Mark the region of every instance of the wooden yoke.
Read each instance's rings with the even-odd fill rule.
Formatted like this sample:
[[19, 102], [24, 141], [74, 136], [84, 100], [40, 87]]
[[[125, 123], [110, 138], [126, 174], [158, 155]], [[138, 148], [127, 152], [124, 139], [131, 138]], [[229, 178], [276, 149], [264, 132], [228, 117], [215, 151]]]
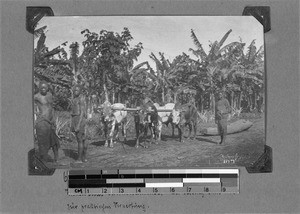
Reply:
[[[137, 111], [141, 109], [139, 108], [116, 108], [112, 107], [112, 110], [116, 111], [120, 110], [118, 111]], [[172, 112], [173, 109], [159, 109], [156, 111], [161, 112]], [[104, 107], [98, 107], [97, 110], [99, 109], [99, 110], [103, 108]]]

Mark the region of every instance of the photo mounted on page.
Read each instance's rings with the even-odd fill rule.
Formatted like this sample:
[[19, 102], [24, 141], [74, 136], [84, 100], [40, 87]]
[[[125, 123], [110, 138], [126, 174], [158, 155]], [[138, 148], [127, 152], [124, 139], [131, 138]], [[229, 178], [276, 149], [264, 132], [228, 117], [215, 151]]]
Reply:
[[248, 16], [125, 16], [63, 16], [59, 17], [44, 17], [36, 26], [34, 36], [33, 93], [35, 154], [50, 168], [63, 168], [67, 169], [82, 168], [175, 168], [248, 166], [259, 158], [264, 151], [265, 139], [265, 83], [263, 27], [255, 18]]

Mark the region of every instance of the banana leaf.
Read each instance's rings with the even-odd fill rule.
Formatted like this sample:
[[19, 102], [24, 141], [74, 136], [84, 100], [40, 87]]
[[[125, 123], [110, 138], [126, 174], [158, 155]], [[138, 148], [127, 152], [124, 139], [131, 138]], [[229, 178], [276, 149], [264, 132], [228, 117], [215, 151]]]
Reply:
[[201, 60], [205, 60], [207, 57], [208, 56], [205, 52], [201, 44], [195, 34], [193, 30], [191, 28], [191, 37], [194, 43], [199, 51], [199, 55], [201, 56]]

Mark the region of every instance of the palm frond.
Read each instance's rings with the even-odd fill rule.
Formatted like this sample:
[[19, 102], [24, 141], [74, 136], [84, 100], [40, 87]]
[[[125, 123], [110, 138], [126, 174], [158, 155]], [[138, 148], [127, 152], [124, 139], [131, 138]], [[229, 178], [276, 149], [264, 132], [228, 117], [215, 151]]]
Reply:
[[164, 70], [168, 70], [170, 66], [170, 65], [166, 59], [165, 58], [163, 53], [159, 52], [160, 57], [161, 59], [161, 63], [163, 67]]
[[50, 83], [56, 84], [66, 88], [71, 88], [71, 81], [66, 81], [62, 78], [66, 76], [64, 75], [57, 74], [57, 72], [51, 68], [47, 68], [45, 69], [37, 67], [34, 67], [34, 77], [39, 79], [40, 80], [44, 80]]
[[232, 31], [232, 29], [230, 29], [222, 38], [218, 44], [219, 49], [221, 46], [222, 48], [222, 46], [228, 37], [229, 35]]
[[52, 65], [71, 65], [69, 61], [64, 60], [50, 59], [52, 60], [48, 60], [47, 62]]
[[217, 55], [218, 55], [226, 51], [232, 50], [236, 48], [240, 51], [242, 52], [242, 49], [245, 44], [246, 43], [235, 42], [233, 42], [229, 44], [220, 49], [217, 53]]
[[189, 48], [189, 52], [190, 50], [196, 57], [200, 58], [201, 62], [202, 61], [206, 58], [202, 58], [201, 51], [199, 50], [195, 50], [191, 48]]
[[48, 27], [46, 26], [44, 26], [35, 30], [34, 31], [34, 37], [35, 39], [39, 37], [39, 35], [40, 37], [43, 32], [44, 34], [44, 30]]
[[57, 47], [57, 48], [54, 49], [50, 51], [45, 53], [42, 57], [46, 58], [49, 57], [53, 56], [59, 53], [60, 53], [61, 49]]
[[256, 59], [262, 60], [263, 58], [263, 54], [264, 54], [263, 50], [263, 46], [260, 46], [260, 47], [256, 53], [255, 54], [252, 60], [253, 63]]
[[158, 58], [151, 52], [150, 58], [155, 62], [157, 69], [158, 75], [160, 75], [160, 71], [164, 70], [163, 69], [163, 66]]
[[250, 63], [251, 61], [255, 55], [256, 52], [255, 39], [253, 40], [252, 41], [248, 48], [247, 55], [247, 59]]
[[147, 65], [147, 69], [149, 69], [149, 65], [148, 61], [146, 61], [141, 63], [140, 63], [131, 69], [133, 71], [142, 67], [142, 66]]
[[139, 75], [142, 74], [148, 75], [148, 71], [147, 73], [148, 69], [146, 68], [141, 68], [137, 69], [136, 68], [133, 72], [132, 70], [132, 74], [130, 78], [130, 81], [133, 81], [134, 78]]
[[43, 48], [45, 43], [46, 37], [44, 33], [45, 32], [42, 32], [39, 39], [37, 43], [36, 52], [39, 53], [42, 49]]
[[211, 48], [209, 52], [208, 58], [210, 58], [210, 60], [213, 60], [214, 56], [216, 56], [217, 51], [219, 50], [218, 46], [218, 42], [216, 40], [215, 42], [211, 44]]
[[192, 38], [194, 43], [199, 51], [200, 51], [201, 57], [202, 58], [206, 58], [207, 56], [207, 55], [204, 50], [201, 44], [195, 34], [193, 30], [191, 28], [191, 38]]

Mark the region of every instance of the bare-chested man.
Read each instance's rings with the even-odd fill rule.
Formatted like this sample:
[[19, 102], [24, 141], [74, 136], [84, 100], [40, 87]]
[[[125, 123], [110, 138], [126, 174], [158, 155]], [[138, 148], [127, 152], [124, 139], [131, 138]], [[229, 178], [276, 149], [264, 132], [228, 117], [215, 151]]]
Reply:
[[86, 156], [87, 149], [87, 145], [85, 141], [85, 128], [87, 112], [86, 111], [85, 97], [82, 94], [82, 88], [80, 85], [76, 85], [73, 90], [73, 93], [74, 97], [72, 101], [72, 107], [71, 114], [72, 116], [71, 131], [75, 133], [78, 145], [78, 158], [76, 162], [79, 163], [85, 162], [87, 161]]
[[51, 147], [54, 154], [54, 161], [56, 162], [58, 158], [58, 153], [59, 143], [58, 138], [55, 133], [55, 129], [53, 111], [53, 100], [52, 95], [49, 91], [49, 85], [43, 81], [39, 83], [39, 91], [34, 97], [35, 107], [35, 112], [37, 116], [35, 123], [36, 132], [38, 144], [38, 152], [41, 159], [48, 162], [48, 152]]

